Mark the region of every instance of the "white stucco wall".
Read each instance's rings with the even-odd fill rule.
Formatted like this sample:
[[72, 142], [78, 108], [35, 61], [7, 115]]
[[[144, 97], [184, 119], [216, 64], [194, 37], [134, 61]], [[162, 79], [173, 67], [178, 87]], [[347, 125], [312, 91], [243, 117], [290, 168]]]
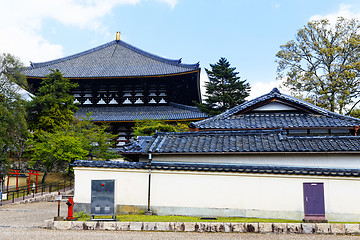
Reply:
[[358, 153], [349, 154], [333, 153], [324, 154], [314, 153], [311, 154], [307, 153], [273, 153], [261, 154], [257, 153], [245, 154], [225, 154], [218, 153], [209, 155], [199, 154], [191, 154], [181, 155], [175, 154], [153, 155], [153, 161], [180, 162], [212, 163], [231, 164], [265, 165], [295, 166], [340, 168], [360, 168], [360, 154]]
[[74, 168], [75, 178], [75, 184], [74, 201], [80, 203], [91, 203], [91, 180], [115, 180], [115, 200], [116, 204], [129, 205], [146, 205], [147, 203], [148, 175], [148, 171], [144, 170], [119, 169], [103, 168]]
[[[360, 201], [360, 179], [354, 178], [287, 175], [276, 175], [206, 172], [174, 171], [152, 170], [151, 179], [151, 209], [160, 214], [168, 214], [214, 216], [239, 216], [254, 217], [300, 219], [304, 218], [303, 195], [303, 182], [324, 182], [325, 207], [327, 219], [335, 221], [360, 221], [360, 209], [357, 205]], [[147, 207], [148, 179], [148, 171], [144, 170], [96, 168], [80, 167], [75, 169], [75, 203], [91, 203], [91, 180], [110, 179], [115, 179], [115, 193], [116, 205], [121, 206], [126, 205]]]

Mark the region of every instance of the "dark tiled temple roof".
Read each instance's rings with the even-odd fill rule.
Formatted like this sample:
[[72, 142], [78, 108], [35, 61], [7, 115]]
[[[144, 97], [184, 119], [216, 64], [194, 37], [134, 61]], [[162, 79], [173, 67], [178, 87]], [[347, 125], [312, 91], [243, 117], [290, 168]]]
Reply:
[[69, 78], [88, 78], [111, 77], [153, 76], [160, 75], [169, 75], [190, 72], [199, 69], [199, 64], [182, 64], [181, 59], [177, 60], [171, 60], [154, 55], [132, 46], [122, 41], [113, 41], [108, 43], [86, 51], [67, 57], [51, 61], [40, 63], [32, 63], [31, 66], [25, 69], [25, 75], [28, 77], [43, 77], [51, 73], [49, 69], [58, 69], [62, 72], [64, 77]]
[[360, 169], [325, 168], [309, 167], [281, 166], [257, 165], [227, 164], [214, 164], [192, 163], [162, 162], [152, 162], [151, 164], [143, 162], [131, 162], [109, 161], [97, 161], [77, 160], [71, 165], [75, 167], [85, 167], [108, 168], [142, 169], [148, 169], [174, 171], [190, 171], [213, 172], [236, 172], [240, 173], [263, 174], [297, 175], [333, 176], [356, 177], [360, 177]]
[[349, 119], [333, 116], [328, 116], [311, 114], [303, 113], [252, 113], [248, 114], [244, 114], [235, 116], [231, 116], [223, 119], [219, 119], [212, 121], [208, 121], [204, 120], [200, 122], [193, 123], [194, 126], [201, 129], [248, 129], [271, 128], [322, 128], [326, 127], [330, 128], [343, 127], [353, 127], [360, 124], [360, 119], [358, 120]]
[[171, 120], [202, 119], [207, 117], [207, 115], [199, 111], [198, 108], [190, 106], [174, 103], [170, 103], [170, 105], [145, 106], [143, 105], [120, 106], [112, 107], [105, 106], [97, 107], [89, 107], [83, 106], [75, 113], [75, 117], [84, 117], [88, 112], [92, 112], [93, 121], [131, 121], [147, 119], [162, 119]]
[[199, 153], [203, 154], [222, 153], [248, 153], [255, 152], [259, 153], [274, 152], [292, 152], [296, 153], [305, 152], [360, 152], [360, 137], [354, 136], [288, 136], [283, 134], [281, 130], [253, 130], [249, 131], [205, 131], [181, 133], [159, 133], [150, 138], [144, 138], [140, 137], [135, 141], [124, 146], [123, 154], [146, 154], [150, 153], [159, 154], [195, 154]]
[[[223, 113], [207, 119], [198, 122], [192, 123], [192, 128], [207, 129], [221, 129], [262, 128], [289, 128], [312, 127], [351, 127], [360, 125], [360, 119], [337, 114], [316, 106], [307, 102], [282, 93], [276, 88], [275, 88], [269, 93], [239, 105]], [[287, 113], [246, 113], [236, 116], [235, 114], [250, 108], [260, 103], [273, 99], [278, 99], [283, 101], [292, 103], [305, 109], [308, 109], [312, 113], [294, 113], [293, 114]]]

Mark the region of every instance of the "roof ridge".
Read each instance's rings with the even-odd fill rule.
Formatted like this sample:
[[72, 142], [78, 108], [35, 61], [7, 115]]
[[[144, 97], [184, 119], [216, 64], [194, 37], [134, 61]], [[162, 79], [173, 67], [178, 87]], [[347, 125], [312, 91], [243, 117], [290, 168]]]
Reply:
[[308, 108], [322, 115], [331, 117], [335, 117], [347, 120], [351, 120], [360, 121], [360, 119], [343, 115], [336, 113], [330, 111], [322, 108], [300, 99], [282, 93], [275, 87], [273, 90], [268, 93], [243, 103], [228, 110], [218, 115], [196, 122], [194, 122], [190, 125], [196, 128], [196, 127], [204, 123], [210, 122], [218, 120], [227, 118], [235, 113], [247, 108], [258, 103], [272, 98], [277, 97], [281, 99], [293, 102]]
[[229, 135], [238, 133], [239, 134], [247, 135], [264, 134], [275, 134], [282, 133], [283, 130], [281, 129], [256, 129], [254, 130], [237, 130], [213, 131], [208, 131], [188, 132], [159, 132], [158, 131], [157, 136], [176, 135], [210, 135], [208, 134], [217, 135]]
[[334, 135], [326, 135], [322, 136], [286, 136], [286, 138], [291, 140], [292, 139], [360, 139], [360, 137], [359, 136], [347, 135], [338, 135], [340, 136]]
[[143, 50], [120, 40], [118, 43], [125, 47], [134, 51], [140, 54], [158, 61], [164, 62], [172, 65], [181, 66], [187, 68], [191, 68], [195, 69], [199, 68], [199, 62], [195, 64], [185, 64], [181, 63], [182, 59], [183, 58], [177, 59], [168, 59], [149, 52]]

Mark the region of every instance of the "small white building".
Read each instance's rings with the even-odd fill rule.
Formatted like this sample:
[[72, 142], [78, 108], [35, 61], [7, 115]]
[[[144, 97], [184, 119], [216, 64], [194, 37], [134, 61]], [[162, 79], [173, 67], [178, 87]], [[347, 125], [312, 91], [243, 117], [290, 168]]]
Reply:
[[293, 219], [344, 221], [360, 221], [360, 209], [357, 205], [360, 201], [360, 139], [357, 135], [360, 123], [360, 119], [353, 118], [333, 113], [279, 92], [276, 88], [269, 93], [240, 105], [217, 116], [191, 124], [193, 132], [183, 133], [159, 133], [151, 137], [141, 137], [125, 148], [123, 154], [133, 162], [95, 161], [78, 161], [74, 162], [75, 182], [75, 211], [85, 211], [89, 213], [94, 202], [94, 183], [99, 182], [104, 189], [111, 182], [113, 202], [108, 203], [119, 213], [136, 212], [149, 209], [158, 215], [225, 216], [232, 216]]

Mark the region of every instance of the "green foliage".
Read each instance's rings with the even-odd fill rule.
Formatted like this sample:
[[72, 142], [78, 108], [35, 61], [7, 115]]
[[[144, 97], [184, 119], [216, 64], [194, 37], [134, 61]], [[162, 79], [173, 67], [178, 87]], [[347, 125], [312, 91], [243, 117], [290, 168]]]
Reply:
[[99, 125], [91, 122], [91, 113], [88, 114], [80, 120], [76, 120], [72, 127], [73, 131], [75, 131], [77, 135], [86, 146], [86, 150], [92, 154], [95, 158], [103, 160], [109, 159], [113, 159], [118, 157], [120, 155], [110, 149], [113, 143], [113, 140], [117, 138], [117, 135], [111, 134], [108, 130], [110, 125], [104, 124]]
[[108, 127], [107, 125], [97, 125], [91, 122], [90, 115], [80, 120], [74, 118], [74, 112], [78, 109], [74, 103], [75, 97], [71, 94], [71, 90], [79, 85], [64, 78], [59, 70], [53, 70], [43, 81], [37, 93], [28, 106], [30, 127], [34, 132], [33, 138], [28, 141], [31, 161], [32, 166], [41, 165], [45, 167], [45, 174], [42, 181], [45, 182], [46, 174], [54, 169], [65, 170], [69, 163], [76, 159], [85, 159], [90, 151], [97, 159], [109, 159], [118, 157], [119, 155], [109, 150], [111, 143], [115, 136], [105, 131]]
[[349, 115], [352, 117], [360, 118], [360, 109], [355, 109], [351, 111]]
[[212, 70], [205, 69], [209, 77], [209, 81], [205, 83], [206, 91], [206, 95], [205, 103], [195, 103], [196, 106], [202, 111], [210, 115], [216, 115], [240, 104], [245, 102], [245, 98], [249, 96], [250, 88], [251, 90], [249, 83], [246, 83], [246, 80], [240, 80], [240, 77], [237, 76], [239, 72], [235, 72], [236, 68], [234, 67], [230, 67], [230, 64], [227, 59], [222, 57], [218, 62], [214, 64], [210, 64]]
[[45, 167], [45, 172], [47, 173], [52, 171], [55, 167], [59, 169], [65, 169], [69, 163], [76, 159], [86, 159], [86, 156], [91, 152], [97, 159], [102, 160], [116, 158], [120, 155], [108, 149], [111, 147], [111, 142], [116, 136], [105, 131], [107, 127], [106, 125], [100, 126], [92, 123], [89, 115], [82, 119], [74, 121], [69, 125], [61, 129], [58, 127], [56, 131], [46, 132], [41, 130], [37, 132], [33, 138], [29, 140], [29, 151], [31, 151], [31, 165], [33, 166], [39, 164]]
[[348, 20], [343, 18], [339, 18], [334, 26], [326, 19], [310, 22], [297, 32], [296, 39], [280, 46], [281, 50], [276, 54], [278, 65], [278, 79], [283, 80], [283, 85], [291, 90], [295, 94], [302, 95], [306, 98], [310, 99], [317, 105], [324, 108], [341, 113], [345, 110], [345, 106], [352, 103], [359, 93], [360, 59], [360, 36], [359, 32], [360, 28], [359, 21], [354, 19]]
[[51, 171], [55, 166], [61, 167], [65, 161], [69, 163], [75, 159], [84, 159], [88, 153], [84, 144], [74, 131], [64, 130], [60, 130], [55, 132], [51, 132], [39, 131], [36, 135], [36, 139], [30, 139], [29, 142], [31, 154], [32, 166], [36, 162], [40, 162], [45, 168], [47, 173]]
[[185, 123], [181, 123], [179, 122], [175, 124], [166, 123], [165, 120], [155, 120], [153, 119], [147, 120], [143, 119], [145, 120], [137, 120], [133, 129], [135, 137], [140, 136], [149, 136], [153, 135], [157, 132], [188, 132], [189, 128], [187, 124]]
[[70, 93], [71, 89], [75, 88], [79, 85], [63, 77], [59, 70], [52, 70], [52, 73], [46, 76], [46, 78], [42, 80], [41, 86], [35, 96], [30, 103], [28, 107], [30, 128], [33, 130], [56, 131], [60, 128], [64, 128], [73, 122], [73, 115], [77, 108], [76, 104], [74, 104], [75, 97]]
[[201, 219], [201, 217], [185, 216], [178, 216], [174, 215], [170, 216], [146, 215], [134, 214], [127, 214], [125, 215], [117, 215], [116, 220], [123, 222], [248, 222], [252, 223], [257, 222], [263, 222], [286, 223], [292, 223], [301, 222], [301, 220], [278, 219], [256, 218], [231, 217], [219, 217], [215, 220]]
[[25, 141], [29, 134], [27, 130], [26, 113], [23, 100], [19, 99], [21, 95], [17, 94], [19, 83], [22, 87], [26, 85], [26, 77], [21, 73], [23, 66], [18, 59], [9, 54], [2, 54], [0, 57], [0, 130], [0, 163], [4, 164], [8, 161], [9, 151], [18, 153], [20, 159], [23, 150]]
[[74, 212], [74, 218], [78, 221], [85, 221], [90, 220], [90, 215], [82, 211], [80, 212]]
[[27, 87], [27, 85], [26, 76], [23, 74], [24, 66], [20, 61], [19, 59], [12, 55], [7, 53], [4, 53], [0, 55], [0, 93], [5, 95], [9, 97], [12, 97], [19, 90], [18, 86], [25, 88]]

